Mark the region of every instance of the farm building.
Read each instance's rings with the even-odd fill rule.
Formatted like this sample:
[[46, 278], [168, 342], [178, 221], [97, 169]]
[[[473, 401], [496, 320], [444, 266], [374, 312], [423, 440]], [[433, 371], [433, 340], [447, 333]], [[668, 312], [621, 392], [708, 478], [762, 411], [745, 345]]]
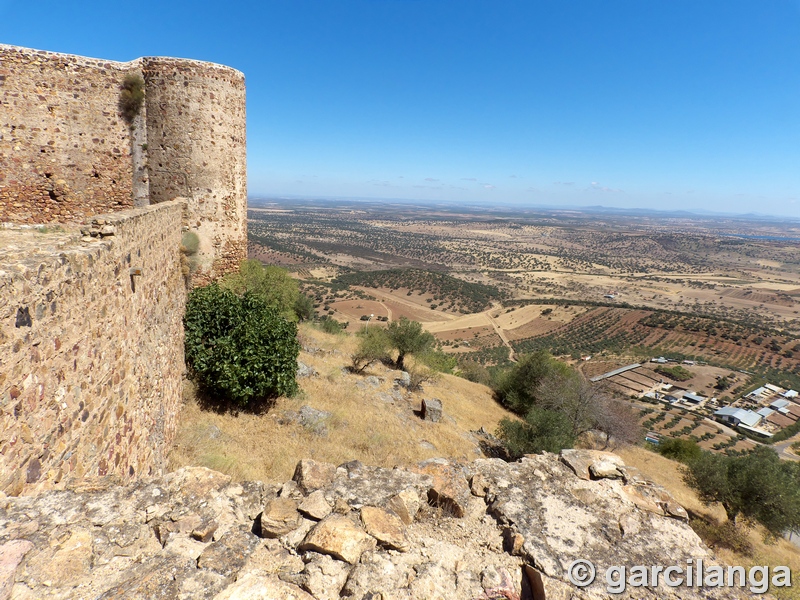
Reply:
[[708, 398], [696, 394], [691, 392], [687, 392], [683, 394], [682, 399], [684, 403], [689, 404], [696, 406], [702, 405]]
[[725, 423], [736, 426], [743, 425], [750, 427], [754, 427], [760, 423], [763, 416], [750, 410], [732, 407], [725, 407], [714, 412], [714, 417]]

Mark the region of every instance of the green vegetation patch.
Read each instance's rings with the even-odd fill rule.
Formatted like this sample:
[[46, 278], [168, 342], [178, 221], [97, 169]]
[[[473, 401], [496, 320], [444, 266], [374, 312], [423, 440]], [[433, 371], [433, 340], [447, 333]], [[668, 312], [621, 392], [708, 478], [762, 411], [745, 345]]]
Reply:
[[673, 367], [668, 367], [661, 365], [654, 370], [659, 373], [679, 382], [688, 381], [694, 377], [694, 373], [685, 368], [680, 365], [677, 365]]
[[492, 301], [500, 301], [507, 295], [496, 287], [478, 283], [468, 282], [446, 274], [419, 269], [389, 269], [391, 270], [357, 272], [340, 275], [336, 281], [342, 284], [376, 288], [403, 289], [433, 296], [433, 301], [445, 307], [451, 306], [465, 313], [485, 310], [491, 306]]

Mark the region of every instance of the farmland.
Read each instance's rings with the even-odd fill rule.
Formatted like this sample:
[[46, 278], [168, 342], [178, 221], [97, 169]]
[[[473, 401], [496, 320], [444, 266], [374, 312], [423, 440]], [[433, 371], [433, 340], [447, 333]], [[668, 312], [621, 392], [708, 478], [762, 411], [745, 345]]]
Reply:
[[290, 269], [304, 292], [314, 299], [318, 311], [357, 328], [363, 315], [396, 319], [404, 316], [421, 322], [451, 352], [463, 359], [490, 365], [512, 360], [516, 354], [544, 348], [569, 360], [632, 362], [654, 356], [701, 362], [715, 368], [748, 372], [747, 377], [791, 380], [800, 376], [800, 279], [800, 223], [724, 218], [706, 219], [681, 216], [626, 215], [572, 211], [494, 211], [363, 202], [284, 201], [251, 203], [249, 226], [249, 255]]

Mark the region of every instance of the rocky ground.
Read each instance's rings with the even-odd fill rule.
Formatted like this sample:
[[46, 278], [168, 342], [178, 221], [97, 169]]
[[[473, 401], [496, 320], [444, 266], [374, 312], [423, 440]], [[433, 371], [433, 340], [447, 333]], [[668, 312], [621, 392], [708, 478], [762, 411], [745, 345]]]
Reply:
[[[355, 461], [338, 466], [306, 460], [300, 462], [292, 480], [281, 484], [256, 482], [232, 483], [228, 476], [203, 468], [183, 468], [164, 477], [120, 488], [107, 481], [85, 481], [72, 489], [25, 497], [4, 497], [0, 502], [0, 599], [132, 599], [136, 598], [330, 600], [344, 597], [359, 600], [420, 599], [590, 599], [610, 597], [602, 574], [610, 565], [685, 565], [689, 559], [714, 563], [713, 556], [686, 523], [686, 512], [667, 493], [610, 453], [572, 449], [559, 456], [544, 454], [512, 463], [486, 458], [464, 464], [437, 458], [407, 469], [374, 468]], [[629, 589], [622, 598], [746, 598], [744, 591], [662, 586]], [[597, 566], [597, 581], [581, 589], [568, 581], [566, 569], [575, 559], [588, 559]]]

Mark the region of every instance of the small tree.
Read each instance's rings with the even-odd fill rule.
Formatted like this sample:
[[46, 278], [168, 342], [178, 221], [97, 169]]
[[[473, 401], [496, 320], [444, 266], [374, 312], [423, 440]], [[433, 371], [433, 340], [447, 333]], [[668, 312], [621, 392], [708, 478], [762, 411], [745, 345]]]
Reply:
[[554, 411], [533, 407], [526, 416], [524, 422], [503, 418], [498, 425], [497, 436], [501, 439], [513, 458], [519, 458], [525, 454], [547, 452], [557, 453], [566, 448], [574, 447], [575, 437], [572, 432], [572, 427], [566, 416]]
[[352, 356], [351, 371], [361, 373], [371, 364], [376, 361], [387, 359], [389, 356], [389, 351], [391, 343], [385, 330], [378, 327], [368, 328], [357, 334], [360, 338], [358, 347], [356, 351]]
[[781, 460], [774, 450], [765, 446], [759, 446], [747, 455], [732, 457], [703, 451], [700, 457], [690, 462], [684, 473], [685, 482], [696, 490], [700, 499], [706, 504], [718, 502], [722, 505], [730, 522], [736, 525], [739, 516], [762, 524], [771, 534], [778, 536], [787, 531], [800, 529], [800, 468], [797, 464]]
[[262, 298], [267, 305], [274, 308], [287, 319], [294, 321], [298, 320], [297, 308], [300, 294], [296, 280], [292, 278], [286, 270], [275, 266], [266, 266], [257, 260], [248, 259], [240, 263], [239, 271], [228, 274], [219, 282], [222, 288], [231, 290], [240, 296], [247, 292]]
[[396, 361], [396, 367], [401, 370], [405, 369], [404, 359], [407, 354], [421, 353], [431, 348], [435, 342], [435, 338], [431, 333], [423, 331], [422, 326], [419, 322], [409, 320], [405, 317], [401, 317], [398, 321], [392, 321], [389, 325], [387, 332], [392, 345], [398, 352], [398, 357]]
[[193, 290], [190, 294], [184, 319], [186, 360], [192, 374], [206, 391], [232, 401], [240, 408], [256, 409], [270, 398], [279, 395], [290, 395], [298, 389], [295, 378], [300, 347], [295, 324], [288, 321], [258, 296], [248, 293], [240, 297], [229, 290], [222, 289], [215, 284]]
[[515, 412], [525, 415], [530, 408], [536, 404], [536, 391], [541, 382], [548, 376], [560, 375], [565, 377], [570, 374], [571, 368], [567, 365], [554, 359], [548, 352], [541, 350], [526, 355], [520, 356], [517, 363], [503, 378], [498, 385], [497, 394], [502, 403]]

